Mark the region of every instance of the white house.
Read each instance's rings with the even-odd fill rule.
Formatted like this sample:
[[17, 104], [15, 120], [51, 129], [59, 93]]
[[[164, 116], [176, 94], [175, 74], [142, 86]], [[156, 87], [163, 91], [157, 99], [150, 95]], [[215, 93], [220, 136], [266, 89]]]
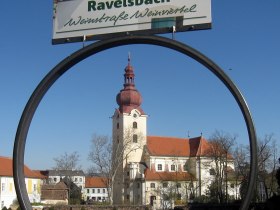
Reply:
[[84, 194], [85, 200], [89, 202], [104, 202], [108, 201], [108, 190], [107, 185], [108, 187], [107, 180], [107, 179], [103, 177], [86, 177], [85, 187]]
[[79, 187], [80, 187], [82, 193], [84, 191], [85, 185], [85, 175], [83, 171], [81, 170], [49, 170], [47, 171], [48, 179], [48, 183], [51, 184], [55, 184], [59, 183], [62, 179], [67, 178], [68, 178]]
[[[12, 159], [7, 157], [0, 157], [0, 204], [1, 210], [4, 206], [8, 208], [13, 204], [13, 203], [17, 201], [17, 197], [14, 184], [13, 177], [12, 163]], [[42, 175], [31, 170], [26, 166], [24, 166], [24, 170], [26, 187], [29, 199], [31, 203], [38, 202], [40, 202], [40, 189], [42, 181], [44, 178]]]

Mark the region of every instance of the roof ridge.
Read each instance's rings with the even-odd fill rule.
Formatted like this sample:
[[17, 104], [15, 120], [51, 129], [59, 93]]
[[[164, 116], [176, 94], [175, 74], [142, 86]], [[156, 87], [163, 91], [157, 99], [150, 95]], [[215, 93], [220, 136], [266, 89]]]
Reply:
[[189, 140], [190, 138], [181, 137], [167, 136], [160, 136], [154, 135], [150, 135], [146, 137], [155, 137], [159, 138], [172, 139], [178, 139]]
[[13, 160], [13, 158], [12, 157], [2, 156], [0, 154], [0, 158], [3, 158]]

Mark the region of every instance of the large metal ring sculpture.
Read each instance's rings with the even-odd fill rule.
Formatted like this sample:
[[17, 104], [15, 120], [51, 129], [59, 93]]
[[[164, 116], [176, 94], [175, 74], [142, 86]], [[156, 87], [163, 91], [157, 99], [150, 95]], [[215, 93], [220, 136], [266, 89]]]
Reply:
[[204, 55], [191, 47], [174, 40], [158, 36], [127, 36], [125, 37], [119, 37], [96, 42], [85, 47], [77, 51], [63, 60], [52, 69], [39, 84], [31, 96], [23, 112], [18, 126], [14, 144], [13, 157], [13, 162], [14, 180], [16, 191], [21, 209], [26, 210], [31, 210], [32, 207], [29, 201], [24, 178], [24, 155], [26, 139], [31, 122], [35, 112], [41, 100], [52, 85], [67, 71], [73, 66], [88, 57], [108, 49], [120, 46], [134, 44], [147, 44], [160, 46], [175, 50], [192, 58], [206, 67], [222, 81], [234, 97], [240, 108], [246, 123], [250, 144], [251, 161], [250, 168], [249, 184], [245, 198], [242, 202], [240, 208], [243, 210], [248, 209], [253, 193], [257, 172], [257, 155], [256, 134], [253, 121], [248, 107], [244, 98], [236, 86], [220, 67]]

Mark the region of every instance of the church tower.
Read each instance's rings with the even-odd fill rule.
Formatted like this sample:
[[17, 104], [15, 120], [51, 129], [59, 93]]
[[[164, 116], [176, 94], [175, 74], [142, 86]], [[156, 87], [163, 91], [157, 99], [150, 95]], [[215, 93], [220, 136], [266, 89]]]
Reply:
[[135, 195], [131, 194], [130, 190], [135, 184], [135, 180], [141, 176], [141, 164], [143, 157], [143, 151], [146, 144], [147, 126], [147, 117], [141, 107], [142, 97], [135, 86], [135, 79], [134, 70], [130, 63], [130, 56], [128, 59], [128, 64], [125, 69], [123, 89], [117, 94], [116, 99], [118, 105], [120, 106], [116, 109], [112, 118], [113, 155], [112, 160], [112, 168], [117, 171], [113, 184], [113, 200], [115, 204], [131, 203], [134, 199]]

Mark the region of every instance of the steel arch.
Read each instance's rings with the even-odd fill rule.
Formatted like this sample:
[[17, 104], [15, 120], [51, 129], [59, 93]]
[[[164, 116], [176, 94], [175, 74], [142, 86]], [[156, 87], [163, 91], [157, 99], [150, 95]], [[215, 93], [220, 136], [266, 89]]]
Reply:
[[256, 132], [250, 111], [244, 98], [238, 88], [218, 65], [201, 53], [189, 46], [174, 40], [158, 36], [127, 36], [123, 37], [118, 37], [106, 40], [99, 41], [89, 45], [75, 52], [56, 65], [43, 79], [35, 89], [25, 107], [18, 125], [14, 144], [13, 157], [13, 162], [14, 182], [20, 206], [23, 210], [33, 209], [29, 201], [24, 179], [24, 155], [26, 139], [32, 119], [37, 108], [45, 94], [56, 81], [73, 66], [90, 56], [111, 48], [133, 44], [147, 44], [161, 46], [167, 48], [172, 49], [192, 58], [203, 65], [221, 80], [231, 93], [239, 106], [245, 120], [249, 138], [251, 158], [249, 182], [247, 193], [245, 198], [242, 202], [240, 208], [243, 210], [248, 209], [253, 193], [257, 172], [257, 153]]

